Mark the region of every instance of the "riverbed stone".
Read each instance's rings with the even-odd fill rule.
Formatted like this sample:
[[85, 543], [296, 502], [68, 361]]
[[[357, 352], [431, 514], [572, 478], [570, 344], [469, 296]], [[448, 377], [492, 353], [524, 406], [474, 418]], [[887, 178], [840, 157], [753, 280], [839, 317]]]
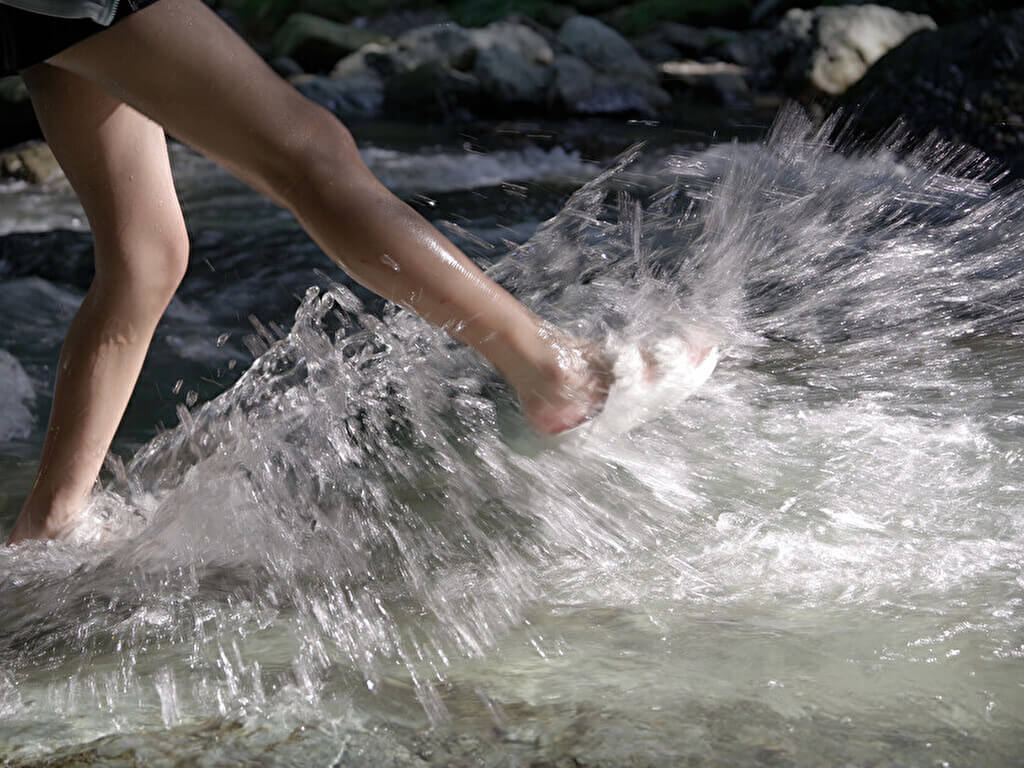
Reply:
[[272, 43], [274, 55], [292, 58], [308, 72], [325, 72], [330, 70], [338, 60], [372, 42], [387, 42], [387, 37], [353, 26], [342, 24], [307, 13], [296, 13], [291, 15], [274, 36]]
[[872, 64], [915, 32], [937, 28], [935, 23], [928, 15], [900, 12], [884, 6], [868, 4], [831, 7], [821, 7], [810, 10], [795, 8], [788, 11], [777, 27], [777, 31], [786, 42], [790, 51], [783, 75], [794, 93], [811, 97], [817, 94], [837, 96], [860, 79]]

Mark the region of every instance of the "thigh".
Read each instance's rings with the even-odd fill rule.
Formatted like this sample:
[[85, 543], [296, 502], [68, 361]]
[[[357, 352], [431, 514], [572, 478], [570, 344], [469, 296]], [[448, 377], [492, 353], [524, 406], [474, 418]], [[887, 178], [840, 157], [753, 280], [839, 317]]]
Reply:
[[295, 155], [288, 150], [313, 146], [323, 116], [340, 129], [340, 124], [281, 79], [248, 45], [199, 0], [160, 0], [107, 30], [69, 48], [50, 59], [51, 63], [83, 76], [161, 124], [172, 135], [225, 166], [262, 191], [272, 193], [264, 179], [272, 178], [282, 155]]
[[129, 259], [140, 241], [151, 242], [154, 238], [173, 239], [184, 234], [184, 222], [173, 184], [165, 136], [161, 127], [90, 81], [74, 73], [44, 63], [26, 69], [23, 74], [45, 137], [83, 205], [96, 242], [97, 270], [104, 267], [104, 259]]

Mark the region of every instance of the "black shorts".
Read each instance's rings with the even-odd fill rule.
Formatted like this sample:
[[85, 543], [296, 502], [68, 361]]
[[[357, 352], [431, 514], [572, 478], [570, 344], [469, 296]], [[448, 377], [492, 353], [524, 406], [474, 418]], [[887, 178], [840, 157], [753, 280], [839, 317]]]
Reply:
[[[65, 19], [34, 13], [0, 5], [0, 76], [9, 75], [46, 60], [76, 43], [107, 28], [88, 19]], [[121, 0], [113, 23], [158, 0]]]

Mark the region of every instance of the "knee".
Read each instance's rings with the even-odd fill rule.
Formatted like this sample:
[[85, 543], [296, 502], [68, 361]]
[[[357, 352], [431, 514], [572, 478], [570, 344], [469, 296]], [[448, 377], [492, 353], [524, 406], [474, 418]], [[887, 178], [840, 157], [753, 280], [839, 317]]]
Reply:
[[168, 225], [156, 226], [144, 233], [126, 234], [115, 249], [101, 249], [97, 243], [97, 278], [103, 280], [116, 280], [121, 289], [126, 289], [145, 306], [152, 307], [155, 314], [161, 314], [173, 297], [184, 277], [189, 262], [189, 244], [188, 235], [183, 222], [176, 222]]
[[275, 197], [293, 210], [301, 206], [308, 195], [320, 196], [331, 191], [336, 193], [339, 180], [350, 181], [368, 172], [360, 156], [355, 140], [347, 128], [332, 113], [317, 105], [309, 103], [277, 154], [277, 162], [267, 183]]

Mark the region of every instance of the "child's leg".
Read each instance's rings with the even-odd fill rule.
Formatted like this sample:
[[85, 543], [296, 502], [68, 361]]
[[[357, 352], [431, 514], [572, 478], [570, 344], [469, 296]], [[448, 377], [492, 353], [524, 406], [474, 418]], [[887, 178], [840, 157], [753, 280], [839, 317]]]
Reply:
[[608, 372], [597, 372], [586, 349], [543, 325], [537, 317], [487, 277], [449, 241], [379, 184], [362, 162], [349, 132], [332, 115], [303, 97], [280, 78], [199, 0], [163, 0], [57, 55], [50, 62], [89, 79], [163, 125], [172, 134], [222, 164], [292, 211], [327, 254], [361, 283], [392, 300], [408, 306], [473, 347], [496, 366], [517, 390], [530, 420], [541, 432], [557, 432], [583, 420], [601, 399]]
[[188, 239], [172, 181], [163, 131], [159, 126], [89, 82], [69, 72], [42, 63], [24, 73], [44, 134], [84, 206], [95, 241], [96, 277], [72, 323], [61, 354], [53, 406], [37, 478], [9, 540], [59, 535], [71, 522], [91, 490], [140, 371], [154, 328], [183, 276], [188, 260]]

